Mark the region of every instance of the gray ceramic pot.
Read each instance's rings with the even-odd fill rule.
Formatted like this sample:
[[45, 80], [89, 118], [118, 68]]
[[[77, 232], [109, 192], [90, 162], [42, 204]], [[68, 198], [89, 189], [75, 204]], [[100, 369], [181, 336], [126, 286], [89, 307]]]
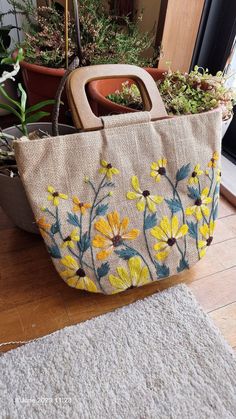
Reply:
[[[38, 233], [38, 229], [35, 222], [34, 216], [28, 201], [26, 195], [21, 179], [17, 176], [12, 178], [0, 173], [0, 205], [4, 211], [14, 224], [20, 228], [28, 232], [34, 233]], [[37, 129], [47, 132], [51, 135], [52, 131], [52, 124], [47, 122], [43, 122], [41, 123], [33, 123], [28, 125], [29, 132], [33, 132]], [[59, 124], [59, 131], [60, 135], [72, 134], [76, 132], [75, 128], [67, 125]], [[11, 127], [3, 131], [14, 136], [19, 136], [19, 130], [15, 127]]]

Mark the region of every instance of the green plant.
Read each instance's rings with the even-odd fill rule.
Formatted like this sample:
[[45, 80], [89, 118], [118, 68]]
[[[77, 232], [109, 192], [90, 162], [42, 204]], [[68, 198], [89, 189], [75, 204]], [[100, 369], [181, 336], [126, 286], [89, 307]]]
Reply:
[[138, 88], [136, 84], [131, 84], [127, 81], [123, 83], [122, 84], [121, 91], [117, 90], [115, 92], [108, 95], [107, 98], [112, 101], [118, 104], [124, 105], [134, 109], [141, 110], [143, 109], [142, 100], [139, 89]]

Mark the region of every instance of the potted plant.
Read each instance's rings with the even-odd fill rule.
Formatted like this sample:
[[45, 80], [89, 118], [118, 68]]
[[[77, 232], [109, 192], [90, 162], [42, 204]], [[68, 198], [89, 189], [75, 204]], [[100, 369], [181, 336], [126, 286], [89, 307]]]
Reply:
[[[12, 72], [4, 71], [0, 79], [0, 92], [4, 98], [8, 100], [9, 104], [4, 103], [0, 103], [0, 108], [11, 112], [19, 122], [19, 124], [0, 132], [0, 205], [12, 221], [19, 227], [30, 232], [38, 232], [37, 227], [20, 178], [17, 168], [14, 153], [14, 140], [26, 137], [30, 140], [37, 138], [41, 138], [52, 134], [52, 123], [41, 123], [37, 122], [42, 118], [49, 115], [49, 113], [41, 110], [47, 105], [51, 105], [56, 101], [51, 99], [46, 101], [40, 102], [27, 108], [27, 95], [24, 89], [20, 83], [18, 85], [20, 100], [18, 101], [10, 97], [6, 91], [4, 86], [6, 81], [15, 77], [18, 73], [20, 69], [20, 62], [23, 57], [23, 51], [19, 50], [16, 59], [10, 58], [6, 58], [2, 60], [3, 64], [12, 65], [13, 67]], [[59, 131], [61, 135], [76, 132], [73, 127], [60, 124]]]

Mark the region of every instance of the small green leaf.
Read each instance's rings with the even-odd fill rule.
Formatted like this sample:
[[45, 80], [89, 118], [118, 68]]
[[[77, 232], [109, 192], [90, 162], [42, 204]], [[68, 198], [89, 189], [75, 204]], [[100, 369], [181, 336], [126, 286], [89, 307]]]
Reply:
[[46, 116], [50, 115], [50, 113], [48, 112], [40, 111], [26, 118], [26, 124], [27, 124], [39, 121], [41, 119]]
[[55, 104], [55, 100], [51, 99], [53, 100], [47, 100], [43, 101], [31, 106], [32, 107], [27, 108], [26, 113], [27, 114], [32, 113], [30, 112], [34, 112], [40, 109], [45, 106], [52, 105], [50, 104]]
[[11, 114], [12, 112], [15, 116], [21, 120], [21, 116], [14, 108], [9, 105], [1, 103], [0, 104], [0, 108], [3, 109], [4, 109], [10, 112]]
[[18, 85], [18, 89], [19, 88], [21, 95], [21, 112], [24, 113], [25, 113], [26, 104], [27, 96], [27, 95], [20, 82]]
[[12, 103], [20, 109], [21, 109], [21, 107], [20, 103], [14, 100], [10, 97], [2, 86], [0, 86], [0, 91], [3, 96], [10, 102]]

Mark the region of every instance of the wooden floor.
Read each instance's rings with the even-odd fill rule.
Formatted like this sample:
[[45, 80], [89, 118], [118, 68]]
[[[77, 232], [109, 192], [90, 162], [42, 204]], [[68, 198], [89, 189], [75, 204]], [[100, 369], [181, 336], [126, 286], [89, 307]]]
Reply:
[[[127, 304], [178, 283], [186, 283], [194, 293], [197, 299], [219, 328], [231, 346], [236, 349], [236, 210], [225, 200], [221, 198], [220, 215], [214, 240], [208, 251], [208, 255], [190, 270], [179, 275], [138, 289], [133, 289], [118, 295], [108, 296], [90, 294], [69, 288], [58, 276], [51, 263], [41, 238], [22, 231], [14, 227], [4, 214], [0, 211], [0, 343], [4, 342], [28, 340], [45, 335], [69, 325], [77, 323]], [[11, 345], [0, 348], [0, 351], [6, 351], [18, 345]]]

